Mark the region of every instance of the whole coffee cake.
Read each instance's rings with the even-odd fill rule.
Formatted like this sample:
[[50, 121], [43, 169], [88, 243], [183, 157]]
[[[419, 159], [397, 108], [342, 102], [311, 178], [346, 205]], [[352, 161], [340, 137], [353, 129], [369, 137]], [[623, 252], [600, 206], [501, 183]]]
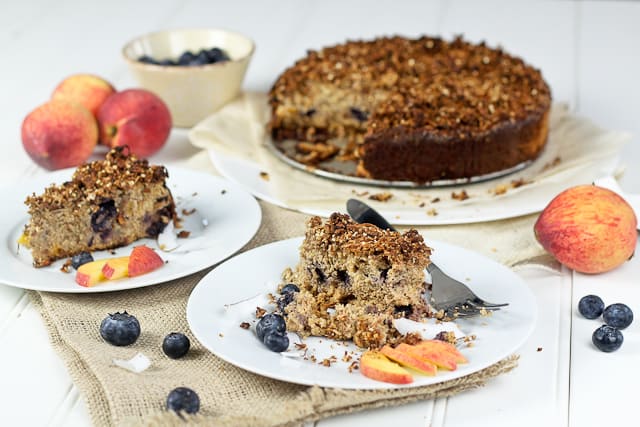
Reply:
[[298, 140], [296, 160], [312, 165], [331, 157], [358, 161], [358, 175], [381, 180], [427, 182], [442, 179], [469, 178], [505, 170], [536, 158], [541, 152], [547, 141], [551, 93], [539, 70], [499, 48], [490, 48], [485, 43], [473, 44], [458, 37], [451, 41], [426, 36], [414, 39], [395, 36], [365, 41], [351, 41], [309, 53], [280, 75], [270, 91], [269, 98], [272, 113], [269, 128], [273, 141]]
[[128, 148], [119, 147], [111, 150], [104, 160], [96, 161], [78, 167], [71, 180], [60, 185], [52, 185], [44, 190], [42, 195], [31, 195], [25, 200], [30, 217], [20, 241], [31, 250], [34, 267], [47, 266], [57, 259], [72, 256], [83, 251], [95, 251], [123, 246], [144, 237], [156, 237], [176, 215], [173, 197], [165, 182], [168, 172], [163, 166], [150, 166], [147, 161], [128, 154]]
[[402, 234], [396, 231], [382, 230], [372, 224], [356, 224], [348, 215], [333, 213], [325, 223], [318, 217], [313, 217], [308, 221], [305, 237], [300, 249], [300, 260], [295, 268], [284, 270], [282, 287], [291, 282], [300, 288], [298, 292], [285, 294], [286, 304], [280, 304], [289, 331], [297, 332], [304, 336], [312, 335], [341, 340], [353, 340], [356, 345], [366, 348], [376, 348], [400, 338], [392, 323], [394, 318], [405, 317], [418, 320], [429, 316], [430, 312], [424, 296], [426, 286], [424, 270], [429, 263], [430, 249], [416, 230], [410, 230]]

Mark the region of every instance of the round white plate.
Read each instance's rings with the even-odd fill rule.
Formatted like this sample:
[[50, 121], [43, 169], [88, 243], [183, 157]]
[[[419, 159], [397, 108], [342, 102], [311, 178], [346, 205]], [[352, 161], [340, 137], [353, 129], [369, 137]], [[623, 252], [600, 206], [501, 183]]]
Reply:
[[[459, 327], [466, 335], [475, 334], [477, 338], [471, 347], [461, 349], [469, 361], [454, 371], [441, 371], [434, 377], [414, 375], [414, 382], [402, 387], [365, 378], [358, 370], [349, 371], [349, 364], [359, 359], [360, 351], [351, 343], [338, 342], [325, 338], [310, 337], [302, 341], [307, 345], [306, 360], [294, 346], [301, 341], [296, 334], [289, 334], [291, 344], [288, 351], [280, 355], [269, 350], [255, 336], [255, 312], [257, 306], [272, 310], [267, 298], [268, 293], [274, 294], [284, 268], [296, 266], [299, 256], [298, 251], [302, 238], [295, 238], [270, 244], [248, 251], [229, 260], [207, 274], [193, 290], [187, 304], [187, 319], [194, 336], [215, 355], [238, 367], [270, 378], [299, 384], [352, 389], [378, 389], [427, 385], [464, 376], [485, 368], [514, 353], [526, 340], [534, 328], [537, 310], [534, 296], [522, 279], [508, 268], [479, 254], [441, 242], [426, 241], [434, 250], [432, 258], [444, 271], [465, 282], [482, 297], [494, 302], [508, 302], [510, 306], [490, 316], [456, 321]], [[329, 367], [323, 366], [320, 362], [333, 356], [337, 359]], [[252, 324], [248, 330], [239, 326], [244, 321]], [[348, 361], [342, 361], [345, 353], [353, 357]]]
[[32, 193], [41, 194], [45, 187], [53, 183], [60, 184], [71, 177], [73, 170], [64, 170], [45, 175], [13, 187], [2, 190], [3, 214], [0, 218], [0, 235], [6, 237], [0, 247], [0, 257], [3, 261], [0, 271], [0, 283], [20, 288], [54, 292], [83, 293], [117, 291], [153, 285], [186, 276], [222, 261], [240, 249], [253, 237], [261, 222], [261, 210], [256, 200], [236, 184], [211, 175], [179, 168], [169, 168], [169, 177], [167, 183], [175, 199], [178, 216], [182, 219], [182, 229], [190, 232], [189, 237], [175, 240], [180, 245], [171, 252], [160, 251], [156, 239], [141, 239], [128, 246], [118, 248], [113, 251], [98, 251], [93, 253], [94, 259], [128, 255], [134, 245], [144, 244], [158, 250], [159, 255], [167, 262], [162, 268], [137, 277], [102, 282], [92, 287], [82, 287], [75, 283], [75, 270], [65, 274], [60, 269], [65, 260], [59, 260], [46, 267], [34, 269], [30, 252], [26, 247], [19, 247], [17, 241], [28, 220], [27, 208], [23, 201]]

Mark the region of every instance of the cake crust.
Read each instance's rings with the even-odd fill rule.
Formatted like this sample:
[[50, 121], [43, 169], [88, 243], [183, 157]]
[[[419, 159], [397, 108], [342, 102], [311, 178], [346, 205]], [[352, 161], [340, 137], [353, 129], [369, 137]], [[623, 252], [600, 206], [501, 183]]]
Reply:
[[25, 199], [30, 219], [24, 229], [24, 241], [31, 251], [35, 268], [47, 266], [57, 259], [71, 256], [80, 252], [110, 249], [126, 245], [144, 237], [155, 237], [176, 217], [174, 200], [165, 183], [168, 173], [164, 167], [149, 165], [148, 161], [128, 154], [127, 148], [119, 147], [110, 151], [104, 160], [91, 162], [77, 168], [70, 181], [47, 187], [41, 195], [32, 194]]
[[[364, 41], [351, 41], [309, 53], [281, 74], [270, 91], [271, 118], [269, 126], [273, 140], [295, 139], [342, 146], [339, 156], [358, 160], [360, 174], [369, 178], [425, 182], [441, 179], [465, 178], [497, 172], [537, 158], [546, 143], [551, 93], [540, 72], [519, 58], [485, 45], [466, 42], [460, 36], [449, 42], [439, 38], [425, 37], [410, 39], [396, 36]], [[385, 160], [397, 150], [403, 151], [390, 167]], [[337, 139], [346, 139], [348, 143], [336, 144]], [[438, 161], [432, 160], [432, 152], [436, 153]]]

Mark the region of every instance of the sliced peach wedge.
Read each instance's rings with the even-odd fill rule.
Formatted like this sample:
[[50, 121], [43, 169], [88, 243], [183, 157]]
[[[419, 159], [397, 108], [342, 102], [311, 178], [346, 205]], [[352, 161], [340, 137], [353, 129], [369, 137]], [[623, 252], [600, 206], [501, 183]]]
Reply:
[[139, 246], [135, 246], [132, 251], [129, 257], [128, 270], [128, 275], [132, 277], [144, 274], [159, 268], [164, 265], [164, 262], [160, 256], [152, 249], [144, 245]]
[[102, 268], [102, 272], [106, 279], [111, 280], [115, 280], [123, 278], [128, 276], [128, 269], [130, 257], [128, 255], [123, 257], [112, 258], [105, 260], [107, 261]]
[[415, 347], [417, 348], [435, 351], [440, 351], [445, 352], [452, 355], [453, 359], [457, 364], [461, 364], [468, 363], [468, 361], [464, 355], [452, 344], [448, 342], [443, 341], [434, 339], [435, 340], [424, 340], [416, 344]]
[[398, 347], [394, 348], [388, 345], [383, 346], [380, 351], [390, 359], [400, 364], [401, 365], [415, 370], [422, 374], [432, 376], [437, 373], [437, 366], [429, 360], [422, 358], [411, 350], [411, 346], [404, 344], [400, 344]]
[[414, 345], [410, 345], [402, 343], [396, 347], [396, 351], [409, 354], [414, 357], [420, 360], [434, 365], [440, 368], [452, 371], [457, 369], [457, 363], [453, 354], [440, 349], [431, 349], [427, 347], [422, 347]]
[[363, 353], [360, 359], [360, 370], [363, 375], [369, 378], [379, 381], [395, 384], [408, 384], [413, 382], [413, 377], [408, 371], [396, 363], [390, 360], [383, 354], [379, 351], [373, 350], [368, 350]]
[[80, 286], [87, 287], [91, 287], [96, 285], [100, 282], [106, 279], [102, 271], [104, 266], [109, 260], [105, 259], [88, 262], [82, 265], [77, 269], [75, 280]]

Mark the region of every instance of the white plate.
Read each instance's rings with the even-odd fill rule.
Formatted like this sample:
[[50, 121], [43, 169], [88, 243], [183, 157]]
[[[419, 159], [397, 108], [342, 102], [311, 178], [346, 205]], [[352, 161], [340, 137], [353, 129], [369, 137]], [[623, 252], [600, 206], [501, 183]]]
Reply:
[[[537, 311], [534, 296], [522, 279], [509, 269], [479, 254], [441, 242], [430, 241], [426, 243], [434, 248], [433, 259], [443, 270], [466, 282], [473, 289], [489, 301], [508, 302], [509, 306], [489, 317], [482, 317], [457, 322], [464, 333], [478, 335], [473, 346], [461, 349], [470, 362], [453, 371], [441, 371], [434, 377], [415, 375], [413, 384], [398, 386], [368, 379], [355, 370], [350, 373], [347, 366], [351, 363], [340, 360], [346, 352], [355, 352], [354, 360], [358, 360], [359, 352], [352, 343], [341, 343], [325, 338], [306, 338], [307, 356], [315, 354], [316, 362], [302, 358], [287, 357], [269, 350], [256, 338], [254, 326], [256, 305], [268, 309], [267, 294], [274, 293], [283, 269], [296, 265], [301, 237], [265, 245], [234, 257], [207, 274], [193, 290], [187, 304], [187, 320], [194, 335], [202, 344], [217, 356], [238, 367], [271, 378], [294, 383], [351, 389], [378, 389], [427, 385], [464, 376], [485, 368], [516, 352], [534, 329]], [[300, 341], [297, 335], [289, 334], [291, 345], [286, 354], [296, 355], [293, 343]], [[336, 356], [337, 361], [328, 368], [318, 363], [329, 356]], [[242, 322], [251, 322], [251, 329], [240, 328]]]
[[[106, 292], [136, 288], [164, 282], [188, 275], [220, 262], [236, 252], [253, 237], [261, 222], [261, 210], [256, 200], [239, 186], [226, 180], [206, 174], [178, 168], [170, 168], [167, 182], [176, 202], [178, 215], [182, 219], [183, 229], [190, 232], [189, 238], [176, 240], [181, 245], [172, 252], [157, 251], [167, 263], [162, 268], [138, 277], [103, 282], [93, 287], [82, 287], [75, 283], [74, 272], [64, 273], [59, 270], [65, 260], [59, 260], [47, 267], [33, 268], [30, 251], [16, 243], [28, 219], [27, 209], [24, 203], [25, 198], [32, 193], [41, 194], [46, 186], [52, 183], [59, 184], [70, 178], [74, 170], [64, 170], [45, 175], [13, 187], [2, 190], [3, 214], [0, 218], [0, 236], [5, 236], [0, 248], [0, 257], [3, 261], [0, 271], [0, 283], [20, 288], [44, 291], [76, 293]], [[116, 249], [114, 254], [109, 251], [98, 251], [93, 253], [94, 259], [128, 255], [134, 245], [145, 244], [153, 248], [159, 247], [155, 239], [141, 239], [128, 246]], [[195, 209], [189, 216], [182, 213], [183, 208], [188, 211]]]

